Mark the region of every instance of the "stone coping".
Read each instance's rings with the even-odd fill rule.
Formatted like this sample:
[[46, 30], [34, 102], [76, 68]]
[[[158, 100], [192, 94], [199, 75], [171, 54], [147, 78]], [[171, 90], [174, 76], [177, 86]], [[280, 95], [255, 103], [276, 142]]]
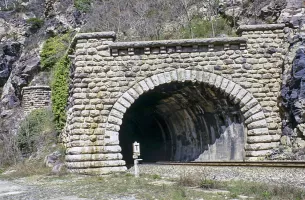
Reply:
[[239, 26], [238, 31], [237, 29], [237, 33], [240, 33], [244, 31], [258, 31], [271, 30], [282, 29], [287, 25], [283, 24], [259, 24], [257, 25], [243, 25]]
[[22, 90], [28, 90], [41, 89], [50, 90], [52, 89], [48, 86], [30, 86], [26, 87], [23, 87]]
[[75, 38], [74, 39], [74, 40], [85, 39], [90, 39], [107, 38], [111, 38], [115, 39], [116, 37], [116, 33], [112, 31], [108, 31], [110, 32], [100, 32], [84, 33], [80, 33], [76, 34]]
[[[247, 39], [242, 37], [225, 37], [223, 38], [215, 38], [193, 39], [169, 40], [145, 41], [118, 42], [116, 42], [110, 45], [110, 48], [114, 49], [121, 48], [135, 48], [140, 47], [138, 48], [145, 47], [178, 46], [204, 45], [207, 44], [222, 44], [243, 43], [247, 42]], [[84, 33], [80, 33], [76, 34], [70, 46], [73, 50], [78, 40], [83, 39], [90, 39], [109, 38], [113, 38], [113, 42], [116, 38], [116, 33], [113, 31], [106, 32], [100, 32]], [[240, 33], [244, 31], [257, 31], [268, 30], [283, 29], [285, 26], [285, 24], [260, 24], [258, 25], [242, 25], [238, 28], [237, 33]]]
[[203, 45], [209, 45], [214, 44], [212, 45], [223, 44], [234, 44], [245, 43], [247, 42], [247, 38], [241, 37], [225, 37], [223, 38], [213, 38], [195, 39], [191, 39], [171, 40], [165, 40], [147, 41], [143, 41], [123, 42], [117, 42], [110, 44], [110, 48], [112, 49], [125, 48], [134, 48], [153, 47], [157, 47], [178, 46], [182, 46]]
[[109, 38], [113, 38], [113, 42], [116, 38], [116, 33], [113, 31], [109, 31], [107, 32], [100, 32], [82, 33], [77, 33], [72, 40], [72, 41], [69, 48], [68, 53], [72, 53], [74, 49], [76, 44], [77, 44], [77, 40], [86, 39], [92, 39]]

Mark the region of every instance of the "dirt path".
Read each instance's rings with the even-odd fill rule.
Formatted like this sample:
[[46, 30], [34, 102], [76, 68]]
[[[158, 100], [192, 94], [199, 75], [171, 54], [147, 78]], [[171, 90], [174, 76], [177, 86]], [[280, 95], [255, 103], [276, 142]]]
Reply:
[[7, 181], [1, 181], [0, 179], [0, 199], [8, 199], [6, 198], [22, 194], [26, 192], [27, 190], [27, 188]]
[[34, 200], [38, 199], [59, 200], [91, 200], [89, 199], [83, 198], [79, 198], [76, 196], [66, 196], [63, 194], [58, 193], [58, 197], [47, 197], [52, 195], [42, 188], [38, 186], [30, 186], [18, 183], [14, 181], [8, 181], [0, 180], [0, 200]]

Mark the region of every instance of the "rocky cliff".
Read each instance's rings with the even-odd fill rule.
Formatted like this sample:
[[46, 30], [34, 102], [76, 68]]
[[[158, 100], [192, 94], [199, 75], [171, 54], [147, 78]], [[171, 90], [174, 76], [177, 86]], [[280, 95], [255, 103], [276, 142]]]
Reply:
[[49, 72], [42, 72], [40, 62], [40, 51], [43, 43], [48, 37], [76, 29], [80, 24], [81, 13], [74, 8], [72, 0], [55, 1], [51, 0], [42, 1], [38, 0], [31, 0], [27, 1], [11, 1], [6, 5], [2, 4], [0, 15], [0, 94], [1, 98], [0, 105], [0, 135], [10, 132], [15, 132], [20, 120], [24, 114], [20, 108], [20, 103], [22, 96], [21, 94], [23, 86], [40, 84], [45, 85], [49, 85]]

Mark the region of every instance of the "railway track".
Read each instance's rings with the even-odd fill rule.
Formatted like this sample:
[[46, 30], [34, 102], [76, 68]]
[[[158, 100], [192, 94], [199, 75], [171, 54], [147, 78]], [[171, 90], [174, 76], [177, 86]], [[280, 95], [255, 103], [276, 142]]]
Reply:
[[278, 167], [297, 168], [305, 168], [305, 161], [262, 161], [258, 162], [248, 161], [232, 161], [212, 162], [213, 161], [205, 162], [167, 162], [159, 161], [161, 162], [151, 163], [146, 163], [144, 162], [143, 164], [165, 165], [175, 165], [194, 166], [226, 166], [253, 167]]

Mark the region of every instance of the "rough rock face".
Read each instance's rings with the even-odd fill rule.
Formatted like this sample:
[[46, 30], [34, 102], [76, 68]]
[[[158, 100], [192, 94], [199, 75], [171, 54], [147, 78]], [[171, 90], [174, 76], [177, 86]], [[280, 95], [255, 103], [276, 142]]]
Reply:
[[305, 139], [305, 108], [304, 106], [305, 100], [305, 49], [304, 45], [305, 37], [304, 33], [305, 27], [304, 2], [299, 0], [294, 1], [287, 1], [287, 6], [282, 12], [278, 20], [280, 22], [288, 24], [290, 28], [286, 28], [287, 36], [287, 40], [290, 45], [289, 52], [287, 52], [285, 63], [283, 69], [282, 81], [283, 83], [281, 93], [282, 99], [281, 103], [282, 109], [282, 132], [281, 145], [283, 146], [276, 150], [270, 155], [270, 159], [280, 159], [297, 160], [304, 159]]
[[21, 50], [21, 44], [17, 42], [13, 42], [4, 45], [2, 51], [3, 52], [1, 57], [0, 64], [0, 87], [3, 87], [10, 75], [11, 71], [12, 71], [14, 62], [19, 58]]
[[[8, 13], [4, 12], [0, 14], [0, 18], [3, 18], [7, 22], [0, 33], [2, 37], [1, 42], [5, 44], [3, 48], [2, 60], [0, 67], [0, 87], [3, 87], [3, 91], [1, 97], [1, 105], [0, 112], [11, 107], [7, 105], [7, 99], [13, 97], [18, 101], [20, 100], [22, 87], [27, 86], [40, 70], [40, 61], [39, 52], [43, 42], [47, 36], [65, 32], [76, 27], [76, 21], [74, 17], [73, 2], [69, 0], [62, 1], [52, 0], [41, 3], [41, 1], [33, 0], [21, 5], [24, 7], [22, 12], [14, 10]], [[34, 33], [30, 30], [30, 25], [25, 21], [30, 18], [44, 19], [45, 25]]]
[[[305, 55], [304, 48], [300, 48], [296, 53], [296, 56], [294, 60], [291, 72], [291, 78], [283, 88], [281, 92], [283, 100], [283, 106], [289, 110], [289, 114], [291, 115], [292, 119], [291, 125], [292, 127], [298, 124], [305, 122], [303, 105], [305, 102]], [[291, 132], [285, 132], [290, 136]]]
[[282, 105], [284, 109], [283, 116], [283, 130], [282, 134], [284, 135], [280, 143], [287, 146], [292, 146], [295, 148], [305, 148], [305, 142], [304, 140], [305, 136], [305, 109], [304, 105], [305, 101], [305, 49], [303, 45], [303, 40], [301, 36], [298, 37], [302, 41], [297, 45], [298, 49], [296, 50], [295, 55], [290, 73], [283, 82], [285, 83], [281, 91], [282, 101]]
[[251, 1], [247, 0], [239, 0], [235, 1], [227, 0], [221, 0], [220, 3], [220, 13], [231, 21], [235, 20], [236, 25], [247, 24], [252, 24], [281, 23], [285, 23], [290, 24], [291, 27], [296, 28], [304, 28], [305, 14], [304, 16], [305, 11], [304, 9], [305, 5], [303, 0], [255, 0]]
[[[14, 135], [16, 135], [20, 123], [25, 117], [24, 111], [21, 107], [22, 88], [29, 85], [45, 85], [49, 84], [49, 74], [41, 71], [40, 60], [40, 50], [44, 41], [48, 37], [75, 29], [82, 22], [81, 17], [74, 8], [72, 0], [48, 0], [44, 1], [38, 0], [31, 0], [18, 4], [18, 7], [10, 7], [10, 10], [0, 11], [0, 144], [4, 144], [5, 148], [12, 148], [7, 141]], [[31, 24], [26, 21], [30, 18], [44, 20], [43, 26], [34, 31], [31, 28]]]
[[286, 8], [287, 3], [291, 0], [252, 0], [254, 1], [246, 0], [240, 0], [234, 1], [228, 0], [220, 1], [220, 13], [225, 17], [231, 21], [236, 25], [249, 24], [257, 24], [276, 23], [281, 14], [281, 11]]
[[[33, 79], [35, 79], [35, 83], [40, 82], [36, 77], [38, 74], [39, 79], [44, 77], [39, 76], [40, 70], [40, 61], [39, 52], [43, 42], [48, 36], [64, 32], [76, 28], [78, 18], [76, 21], [74, 12], [76, 12], [73, 6], [73, 1], [69, 0], [60, 1], [54, 0], [49, 0], [45, 2], [35, 0], [31, 0], [26, 3], [20, 4], [21, 10], [14, 9], [10, 11], [0, 11], [0, 46], [3, 50], [0, 53], [0, 107], [0, 113], [4, 112], [20, 105], [21, 95], [22, 88], [30, 84]], [[25, 21], [30, 18], [35, 18], [44, 20], [44, 26], [34, 32], [31, 29], [30, 25]]]
[[304, 1], [302, 0], [285, 0], [287, 1], [287, 5], [281, 12], [281, 14], [278, 20], [279, 23], [289, 23], [291, 27], [297, 28], [304, 29], [305, 21], [305, 13], [304, 6], [305, 8]]

